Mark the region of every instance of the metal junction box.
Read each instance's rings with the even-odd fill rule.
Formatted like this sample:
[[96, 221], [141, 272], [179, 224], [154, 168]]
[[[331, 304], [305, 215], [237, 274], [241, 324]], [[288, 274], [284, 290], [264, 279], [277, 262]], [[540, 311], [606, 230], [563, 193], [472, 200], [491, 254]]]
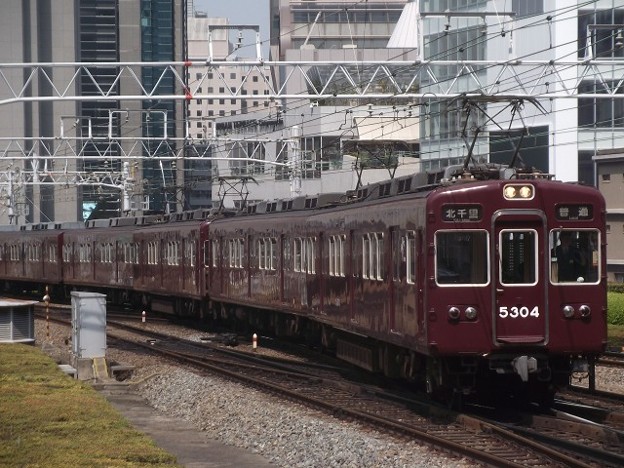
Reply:
[[105, 357], [106, 351], [106, 295], [98, 293], [77, 291], [71, 291], [72, 320], [72, 354], [78, 359], [87, 358], [91, 359]]

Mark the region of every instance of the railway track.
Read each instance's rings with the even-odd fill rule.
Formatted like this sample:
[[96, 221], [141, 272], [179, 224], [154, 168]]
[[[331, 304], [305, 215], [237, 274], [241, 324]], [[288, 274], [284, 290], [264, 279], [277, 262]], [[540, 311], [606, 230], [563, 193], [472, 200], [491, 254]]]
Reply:
[[330, 366], [271, 359], [229, 349], [220, 349], [220, 345], [211, 345], [191, 343], [152, 333], [148, 339], [139, 327], [122, 324], [112, 324], [132, 333], [138, 333], [143, 347], [167, 356], [201, 371], [215, 372], [294, 402], [303, 403], [342, 418], [363, 423], [377, 430], [381, 429], [424, 442], [461, 456], [465, 456], [485, 464], [497, 466], [597, 466], [619, 466], [620, 460], [593, 452], [591, 457], [578, 458], [583, 449], [582, 443], [576, 451], [569, 448], [570, 455], [564, 455], [550, 439], [547, 443], [535, 442], [535, 434], [520, 435], [518, 428], [491, 423], [469, 415], [455, 413], [433, 405], [429, 402], [406, 397], [366, 384], [356, 384], [341, 378], [341, 370]]
[[620, 368], [624, 368], [624, 352], [607, 351], [602, 354], [598, 360], [598, 364], [608, 366], [616, 367]]
[[562, 409], [552, 417], [534, 416], [529, 424], [507, 424], [465, 414], [458, 414], [411, 396], [402, 395], [368, 384], [354, 383], [343, 376], [344, 368], [301, 360], [291, 360], [235, 350], [224, 346], [214, 336], [211, 343], [191, 342], [153, 331], [146, 331], [144, 325], [108, 320], [111, 329], [109, 345], [139, 347], [195, 369], [196, 371], [222, 375], [294, 402], [302, 403], [343, 419], [358, 422], [372, 428], [418, 440], [452, 453], [492, 466], [623, 466], [624, 460], [616, 445], [619, 437], [616, 429], [602, 427], [598, 430], [595, 422], [571, 421], [569, 416], [562, 416]]

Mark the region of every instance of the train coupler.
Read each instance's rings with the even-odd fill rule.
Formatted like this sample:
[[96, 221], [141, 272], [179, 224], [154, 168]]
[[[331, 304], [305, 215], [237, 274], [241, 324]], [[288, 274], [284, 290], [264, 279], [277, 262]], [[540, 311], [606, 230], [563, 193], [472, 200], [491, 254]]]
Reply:
[[538, 362], [536, 358], [527, 356], [520, 356], [513, 359], [511, 364], [513, 369], [520, 377], [523, 382], [528, 382], [528, 377], [530, 373], [535, 373], [538, 369]]

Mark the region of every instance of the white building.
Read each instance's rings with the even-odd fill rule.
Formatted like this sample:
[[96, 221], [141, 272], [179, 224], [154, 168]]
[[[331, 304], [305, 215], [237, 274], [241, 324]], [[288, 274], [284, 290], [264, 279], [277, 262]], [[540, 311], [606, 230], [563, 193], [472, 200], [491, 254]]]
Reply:
[[[287, 165], [283, 167], [237, 164], [238, 174], [252, 176], [258, 184], [247, 184], [249, 200], [282, 198], [287, 196], [344, 190], [397, 175], [465, 162], [474, 136], [473, 158], [482, 161], [509, 163], [520, 144], [516, 163], [537, 168], [562, 180], [595, 183], [593, 158], [599, 151], [624, 146], [624, 98], [561, 98], [517, 101], [512, 93], [522, 93], [522, 76], [533, 79], [534, 69], [518, 67], [520, 80], [498, 78], [499, 68], [483, 65], [471, 76], [456, 76], [465, 60], [489, 63], [517, 60], [555, 62], [591, 58], [614, 61], [613, 69], [581, 76], [582, 67], [573, 66], [541, 81], [539, 92], [571, 91], [575, 94], [623, 94], [621, 65], [624, 54], [624, 6], [620, 0], [600, 0], [589, 4], [571, 0], [487, 0], [423, 0], [418, 3], [402, 0], [373, 2], [272, 0], [271, 58], [286, 61], [314, 60], [321, 64], [331, 61], [400, 60], [417, 59], [452, 62], [435, 69], [435, 80], [423, 75], [416, 85], [425, 97], [418, 102], [386, 102], [361, 100], [321, 102], [306, 100], [285, 100], [269, 126], [255, 137], [281, 142], [263, 144], [264, 157]], [[505, 98], [472, 99], [469, 107], [461, 99], [447, 100], [436, 91], [440, 83], [451, 82], [457, 91], [477, 94], [496, 82]], [[320, 66], [308, 69], [308, 81], [288, 80], [288, 95], [296, 94], [314, 85], [315, 73], [322, 73]], [[230, 119], [229, 125], [218, 123], [217, 134], [233, 138], [240, 137]], [[401, 123], [401, 132], [381, 137], [389, 121]], [[222, 195], [218, 197], [230, 207], [238, 195]], [[229, 175], [226, 166], [219, 166], [219, 176]], [[367, 69], [356, 69], [353, 76], [366, 75]], [[215, 181], [213, 195], [223, 186]], [[275, 77], [278, 85], [286, 81], [279, 75]], [[375, 83], [383, 89], [383, 79]]]

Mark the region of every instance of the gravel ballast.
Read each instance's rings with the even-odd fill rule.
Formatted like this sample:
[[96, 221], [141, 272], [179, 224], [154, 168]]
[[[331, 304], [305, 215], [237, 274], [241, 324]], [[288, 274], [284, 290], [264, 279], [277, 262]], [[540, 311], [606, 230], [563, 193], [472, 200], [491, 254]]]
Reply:
[[[166, 414], [187, 420], [212, 439], [262, 455], [273, 464], [282, 467], [358, 467], [473, 467], [474, 463], [444, 454], [427, 446], [382, 434], [352, 423], [346, 422], [303, 406], [285, 402], [250, 388], [216, 377], [204, 377], [185, 369], [174, 367], [157, 357], [109, 347], [107, 354], [108, 360], [136, 367], [130, 382], [132, 386], [152, 406]], [[45, 321], [36, 320], [36, 341], [46, 349], [58, 360], [66, 359], [69, 348], [65, 341], [69, 332], [67, 327], [50, 324], [50, 338], [47, 338]], [[598, 387], [606, 390], [624, 392], [624, 375], [620, 369], [598, 367], [597, 372]], [[172, 330], [188, 339], [199, 339], [200, 332], [173, 326], [165, 332], [173, 334]]]

